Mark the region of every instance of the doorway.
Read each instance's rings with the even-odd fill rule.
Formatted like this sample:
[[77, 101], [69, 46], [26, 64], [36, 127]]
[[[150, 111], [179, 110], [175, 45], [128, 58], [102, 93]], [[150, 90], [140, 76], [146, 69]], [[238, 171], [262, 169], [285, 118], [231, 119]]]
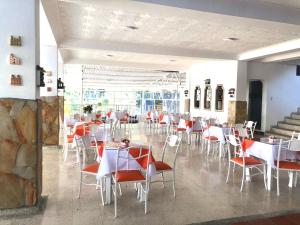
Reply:
[[257, 121], [256, 129], [259, 130], [261, 130], [261, 123], [262, 105], [262, 101], [263, 85], [262, 81], [258, 80], [254, 80], [249, 82], [249, 95], [248, 114], [248, 120], [253, 121]]

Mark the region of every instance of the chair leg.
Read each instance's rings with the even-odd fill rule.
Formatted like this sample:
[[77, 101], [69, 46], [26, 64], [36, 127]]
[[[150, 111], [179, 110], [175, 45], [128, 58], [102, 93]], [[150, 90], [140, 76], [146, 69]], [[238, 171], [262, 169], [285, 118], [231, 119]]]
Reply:
[[164, 179], [164, 175], [162, 171], [161, 173], [162, 178], [162, 182], [163, 188], [165, 188]]
[[226, 183], [228, 183], [228, 181], [230, 173], [230, 168], [231, 162], [229, 162], [228, 169], [227, 178], [226, 179]]
[[145, 185], [145, 214], [147, 214], [148, 208], [148, 199], [149, 187], [149, 183], [148, 181]]
[[207, 148], [207, 156], [209, 156], [211, 143], [209, 142], [211, 141], [208, 141]]
[[279, 171], [277, 168], [277, 196], [280, 196], [279, 181]]
[[97, 186], [99, 183], [100, 188], [100, 192], [102, 203], [103, 207], [104, 206], [104, 202], [103, 191], [103, 187], [102, 176], [99, 181], [98, 179], [97, 182]]
[[175, 172], [173, 169], [173, 185], [174, 199], [176, 197], [175, 184]]
[[243, 171], [242, 180], [240, 191], [241, 192], [242, 192], [245, 178], [245, 167], [243, 167]]
[[116, 219], [117, 215], [117, 183], [115, 184], [115, 188], [114, 203], [114, 208], [115, 214], [114, 216]]
[[79, 187], [78, 198], [79, 200], [81, 192], [82, 184], [82, 174], [80, 171], [80, 182]]
[[263, 169], [264, 181], [265, 188], [267, 191], [267, 187], [266, 176], [266, 165], [263, 165]]

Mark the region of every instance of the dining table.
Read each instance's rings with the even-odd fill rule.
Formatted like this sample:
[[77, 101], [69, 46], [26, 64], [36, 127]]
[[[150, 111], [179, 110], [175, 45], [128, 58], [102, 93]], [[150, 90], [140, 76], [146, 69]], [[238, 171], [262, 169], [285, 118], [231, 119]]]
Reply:
[[[256, 141], [248, 139], [244, 139], [242, 146], [247, 156], [253, 156], [260, 159], [264, 160], [267, 166], [267, 190], [271, 191], [272, 185], [272, 172], [274, 168], [276, 168], [275, 162], [277, 159], [279, 147], [279, 139], [274, 139], [270, 140], [269, 138], [261, 138], [260, 141]], [[295, 152], [289, 151], [283, 148], [280, 153], [280, 160], [299, 160], [300, 156]], [[293, 188], [293, 185], [296, 179], [294, 179], [295, 174], [291, 172], [289, 172], [289, 182], [288, 186]], [[247, 173], [246, 180], [250, 182], [249, 170]]]
[[[104, 204], [110, 204], [112, 200], [112, 175], [116, 170], [116, 166], [118, 151], [121, 147], [119, 142], [114, 141], [104, 142], [104, 145], [99, 147], [98, 150], [99, 160], [100, 164], [97, 175], [97, 180], [102, 179], [105, 188], [103, 189], [105, 190], [104, 197], [105, 197]], [[127, 160], [119, 158], [119, 162], [118, 167], [119, 170], [139, 170], [144, 168], [147, 162], [145, 162], [146, 158], [141, 162], [136, 160], [130, 160], [127, 168]], [[155, 160], [152, 154], [151, 154], [150, 158], [148, 174], [150, 177], [156, 174]], [[134, 150], [136, 150], [142, 147], [142, 151], [148, 150], [149, 146], [139, 144], [131, 143], [130, 146]], [[144, 195], [141, 195], [139, 201], [145, 201]], [[120, 155], [127, 153], [124, 151], [120, 151]]]
[[230, 133], [231, 128], [229, 127], [223, 127], [212, 125], [208, 125], [207, 127], [203, 129], [203, 131], [202, 136], [204, 137], [213, 136], [218, 138], [219, 144], [219, 158], [222, 158], [222, 152], [224, 148], [225, 142], [226, 144], [225, 135], [229, 135]]
[[[97, 125], [97, 129], [94, 135], [97, 141], [111, 141], [112, 139], [110, 128], [110, 126], [112, 125], [103, 123], [99, 125]], [[78, 133], [85, 136], [86, 135], [91, 136], [91, 133], [89, 132], [87, 123], [83, 122], [76, 122], [73, 129], [74, 129], [75, 136], [79, 134]], [[73, 139], [72, 148], [75, 148], [76, 146], [76, 142], [75, 138]], [[81, 132], [75, 132], [79, 130], [77, 129], [83, 129], [83, 131]]]

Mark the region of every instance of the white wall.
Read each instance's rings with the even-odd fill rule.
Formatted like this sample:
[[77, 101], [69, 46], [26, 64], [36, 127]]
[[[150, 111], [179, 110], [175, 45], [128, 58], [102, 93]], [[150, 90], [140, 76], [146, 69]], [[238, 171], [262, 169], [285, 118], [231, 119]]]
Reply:
[[263, 82], [262, 123], [262, 130], [265, 131], [269, 130], [271, 125], [276, 125], [278, 121], [283, 120], [284, 117], [290, 115], [290, 113], [296, 111], [297, 107], [300, 107], [300, 77], [296, 75], [296, 66], [280, 64], [278, 63], [256, 63], [252, 62], [248, 64], [248, 80], [260, 80]]
[[[194, 116], [210, 117], [214, 117], [218, 118], [222, 122], [226, 122], [228, 117], [228, 100], [235, 100], [235, 98], [229, 99], [228, 90], [231, 88], [236, 88], [237, 82], [237, 74], [238, 62], [233, 60], [225, 60], [223, 61], [212, 61], [206, 62], [193, 66], [187, 73], [188, 77], [189, 75], [191, 106], [191, 115]], [[215, 90], [218, 84], [223, 85], [224, 91], [224, 112], [215, 112]], [[204, 97], [205, 79], [211, 79], [212, 97], [212, 101], [211, 110], [204, 110]], [[194, 109], [194, 91], [196, 86], [201, 86], [201, 96], [200, 109]]]
[[[44, 78], [45, 80], [45, 87], [41, 87], [40, 90], [40, 96], [56, 96], [58, 95], [57, 90], [58, 68], [58, 53], [57, 44], [49, 23], [48, 19], [47, 18], [42, 4], [40, 4], [40, 64], [46, 71], [50, 71], [51, 72], [51, 76], [46, 76], [46, 74]], [[49, 86], [52, 90], [50, 92], [46, 90]], [[51, 83], [48, 82], [50, 81]]]
[[[37, 24], [38, 22], [38, 1], [32, 0], [21, 1], [19, 0], [14, 0], [4, 1], [2, 0], [0, 6], [0, 58], [0, 98], [7, 97], [26, 99], [36, 99], [38, 94], [38, 90], [36, 87], [36, 72], [35, 68], [38, 63], [39, 65], [39, 32]], [[23, 82], [22, 86], [14, 86], [10, 85], [10, 80], [11, 74], [20, 74]], [[18, 36], [22, 36], [22, 46], [20, 47], [9, 45], [9, 41], [10, 35]], [[8, 63], [8, 59], [10, 52], [21, 58], [23, 64], [19, 65], [11, 65]]]
[[[44, 77], [45, 83], [45, 87], [41, 87], [40, 91], [40, 95], [43, 96], [57, 96], [57, 88], [58, 60], [58, 54], [57, 47], [55, 46], [49, 46], [41, 45], [40, 48], [40, 63], [43, 68], [47, 71], [51, 71], [51, 76], [47, 76], [46, 73]], [[52, 91], [48, 92], [46, 87], [51, 87]], [[49, 80], [51, 80], [51, 83], [48, 83]]]

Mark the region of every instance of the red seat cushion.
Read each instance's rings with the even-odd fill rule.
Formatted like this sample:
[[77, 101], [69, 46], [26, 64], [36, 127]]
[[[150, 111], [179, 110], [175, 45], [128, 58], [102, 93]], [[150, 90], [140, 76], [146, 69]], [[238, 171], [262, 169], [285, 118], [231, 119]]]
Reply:
[[86, 172], [93, 173], [97, 174], [98, 173], [99, 165], [101, 165], [97, 162], [94, 163], [89, 165], [85, 167], [82, 171]]
[[206, 136], [208, 137], [204, 137], [204, 139], [213, 141], [217, 141], [219, 139], [217, 137], [213, 136]]
[[[96, 147], [96, 145], [95, 141], [92, 141], [91, 143], [91, 147]], [[97, 146], [103, 145], [103, 141], [97, 141]]]
[[182, 132], [182, 131], [186, 131], [186, 128], [177, 128], [177, 131]]
[[171, 167], [167, 164], [161, 161], [155, 161], [155, 166], [157, 171], [160, 170], [172, 170], [172, 167]]
[[[300, 170], [300, 164], [299, 164], [296, 162], [280, 161], [279, 164], [279, 168], [286, 169], [296, 170]], [[277, 167], [277, 161], [274, 162]]]
[[191, 132], [197, 133], [201, 133], [203, 131], [201, 130], [194, 130]]
[[[251, 157], [245, 157], [245, 165], [261, 165], [262, 163], [261, 161]], [[243, 158], [241, 157], [237, 157], [235, 158], [231, 158], [231, 162], [232, 161], [240, 165], [243, 165]]]
[[67, 143], [73, 143], [73, 137], [67, 137]]
[[117, 175], [116, 173], [116, 178], [117, 182], [135, 181], [144, 180], [145, 180], [145, 178], [143, 174], [138, 170], [120, 170], [122, 171], [118, 171]]
[[167, 123], [162, 121], [160, 122], [158, 123], [160, 124], [165, 124]]

